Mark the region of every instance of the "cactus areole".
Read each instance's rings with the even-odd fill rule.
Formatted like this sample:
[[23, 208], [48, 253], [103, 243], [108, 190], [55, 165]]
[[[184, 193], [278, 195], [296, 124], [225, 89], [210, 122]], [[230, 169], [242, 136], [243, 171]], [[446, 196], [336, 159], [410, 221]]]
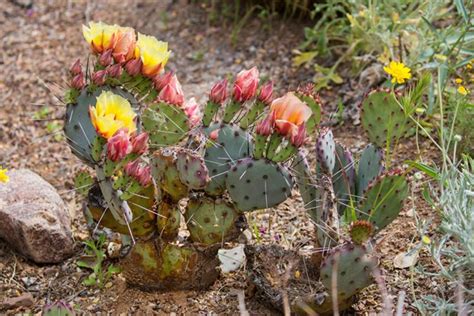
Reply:
[[[130, 285], [163, 291], [183, 289], [204, 289], [211, 285], [219, 275], [217, 251], [238, 238], [247, 227], [246, 214], [253, 210], [274, 208], [291, 196], [295, 180], [291, 167], [300, 146], [304, 145], [306, 136], [317, 127], [321, 111], [318, 98], [314, 98], [311, 93], [291, 92], [273, 101], [273, 82], [261, 83], [257, 67], [240, 72], [232, 82], [233, 93], [228, 92], [226, 79], [213, 86], [208, 100], [201, 108], [192, 98], [187, 100], [176, 74], [166, 71], [165, 67], [169, 57], [168, 44], [149, 36], [138, 34], [131, 28], [92, 22], [83, 28], [85, 38], [90, 45], [95, 58], [85, 70], [77, 60], [70, 70], [70, 86], [64, 97], [67, 107], [64, 130], [71, 151], [95, 172], [81, 171], [75, 180], [78, 192], [84, 195], [87, 201], [86, 213], [97, 227], [107, 227], [132, 241], [131, 247], [124, 247], [122, 262], [123, 274]], [[265, 129], [256, 128], [263, 124]]]

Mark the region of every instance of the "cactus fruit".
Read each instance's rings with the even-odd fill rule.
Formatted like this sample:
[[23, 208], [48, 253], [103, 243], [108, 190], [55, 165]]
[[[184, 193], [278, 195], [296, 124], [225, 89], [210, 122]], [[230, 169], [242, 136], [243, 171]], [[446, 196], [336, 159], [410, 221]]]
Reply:
[[381, 174], [384, 170], [383, 161], [383, 150], [369, 143], [363, 151], [359, 160], [357, 176], [357, 196], [361, 197], [366, 189], [368, 184], [375, 178]]
[[373, 282], [371, 276], [372, 270], [377, 266], [377, 261], [366, 252], [366, 247], [347, 243], [336, 248], [326, 257], [321, 266], [321, 281], [325, 286], [329, 293], [337, 293], [337, 298], [343, 300], [351, 297]]
[[382, 174], [371, 182], [369, 184], [364, 194], [364, 198], [359, 203], [358, 210], [360, 214], [360, 218], [367, 220], [375, 226], [375, 230], [379, 231], [393, 221], [398, 215], [403, 205], [403, 202], [408, 195], [408, 184], [404, 176], [400, 170], [393, 170]]
[[353, 222], [352, 222], [349, 229], [349, 234], [351, 239], [353, 243], [360, 245], [364, 244], [371, 236], [372, 235], [374, 231], [374, 227], [373, 226], [370, 222], [363, 220], [358, 220]]
[[216, 269], [219, 263], [217, 256], [218, 247], [208, 247], [200, 249], [190, 244], [179, 245], [163, 242], [159, 240], [138, 241], [131, 250], [130, 254], [122, 260], [123, 273], [126, 279], [128, 284], [151, 290], [171, 290], [204, 289], [212, 285], [219, 275], [219, 273]]
[[241, 158], [249, 157], [252, 150], [252, 145], [250, 139], [250, 135], [245, 131], [234, 125], [224, 125], [214, 124], [205, 130], [205, 132], [208, 136], [212, 133], [217, 133], [217, 137], [214, 141], [211, 137], [208, 141], [209, 144], [204, 155], [205, 162], [208, 169], [211, 180], [205, 190], [209, 195], [219, 195], [223, 193], [226, 187], [225, 183], [226, 177], [231, 165]]
[[321, 167], [321, 169], [330, 174], [332, 174], [336, 162], [335, 151], [335, 143], [332, 131], [328, 128], [322, 128], [317, 139], [316, 144], [316, 151], [318, 162]]
[[384, 149], [387, 145], [391, 146], [397, 143], [399, 139], [405, 135], [410, 125], [410, 121], [404, 110], [399, 104], [394, 94], [389, 91], [376, 91], [369, 94], [362, 104], [361, 107], [361, 122], [368, 135], [369, 141]]
[[59, 301], [52, 304], [48, 304], [44, 307], [42, 312], [42, 316], [74, 316], [75, 312], [73, 308], [67, 303], [62, 301]]
[[144, 112], [142, 116], [143, 124], [144, 129], [149, 133], [150, 139], [150, 146], [153, 148], [158, 148], [178, 144], [186, 135], [189, 131], [188, 117], [182, 109], [176, 106], [161, 102], [149, 106]]
[[194, 197], [189, 200], [185, 214], [186, 223], [190, 234], [190, 239], [194, 242], [209, 245], [220, 243], [232, 240], [239, 236], [246, 226], [245, 217], [231, 204], [221, 199], [217, 199], [206, 197]]
[[196, 190], [204, 189], [206, 187], [210, 180], [208, 173], [208, 170], [205, 164], [204, 159], [199, 156], [195, 153], [190, 150], [180, 149], [177, 153], [176, 161], [176, 165], [178, 170], [180, 179], [185, 185], [191, 189]]
[[274, 207], [291, 196], [291, 190], [293, 186], [293, 180], [286, 168], [265, 159], [255, 160], [251, 158], [245, 158], [240, 160], [231, 169], [226, 180], [228, 193], [240, 211], [247, 211]]

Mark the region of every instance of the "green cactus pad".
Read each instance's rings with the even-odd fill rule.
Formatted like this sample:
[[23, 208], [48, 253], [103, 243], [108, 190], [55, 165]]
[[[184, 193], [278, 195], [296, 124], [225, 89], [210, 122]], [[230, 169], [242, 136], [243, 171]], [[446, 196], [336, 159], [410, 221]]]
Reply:
[[217, 256], [218, 247], [210, 247], [199, 249], [190, 244], [180, 245], [162, 242], [159, 240], [151, 240], [147, 241], [138, 241], [124, 260], [122, 260], [122, 272], [128, 284], [147, 290], [175, 290], [204, 289], [212, 285], [219, 275], [219, 273], [216, 269], [219, 263]]
[[130, 93], [118, 88], [102, 87], [94, 90], [94, 92], [89, 92], [87, 88], [84, 88], [76, 99], [76, 103], [68, 104], [66, 110], [66, 114], [64, 128], [64, 132], [68, 143], [74, 154], [83, 161], [90, 165], [94, 164], [96, 160], [93, 157], [92, 149], [97, 133], [91, 122], [89, 114], [89, 107], [96, 105], [96, 98], [100, 95], [103, 90], [108, 91], [109, 90], [127, 99], [131, 104], [134, 109], [137, 104], [136, 100]]
[[152, 176], [158, 186], [171, 197], [174, 201], [178, 201], [188, 195], [188, 187], [181, 182], [178, 170], [176, 164], [176, 148], [162, 148], [154, 153], [151, 162], [152, 171]]
[[306, 123], [306, 130], [308, 135], [311, 135], [319, 124], [321, 120], [322, 116], [321, 106], [319, 98], [316, 98], [312, 96], [308, 95], [301, 94], [297, 94], [298, 97], [309, 106], [312, 112], [312, 114]]
[[158, 206], [157, 213], [157, 232], [159, 236], [162, 240], [173, 241], [178, 235], [180, 226], [181, 218], [181, 214], [179, 206], [168, 199], [164, 197], [160, 202]]
[[371, 142], [382, 148], [387, 147], [387, 141], [391, 146], [397, 142], [400, 138], [404, 136], [410, 126], [410, 121], [392, 93], [388, 91], [377, 91], [368, 95], [361, 107], [361, 122], [369, 137], [370, 142]]
[[355, 201], [354, 195], [355, 191], [355, 173], [354, 162], [351, 153], [347, 150], [340, 144], [336, 143], [335, 146], [335, 165], [334, 170], [332, 176], [333, 187], [338, 203], [338, 211], [340, 215], [344, 214], [346, 208], [351, 205], [351, 200]]
[[318, 162], [324, 172], [332, 175], [334, 168], [336, 162], [335, 151], [335, 143], [332, 131], [328, 128], [322, 128], [317, 139], [316, 144], [316, 151]]
[[360, 201], [359, 207], [358, 209], [360, 214], [359, 218], [367, 220], [374, 225], [377, 232], [392, 222], [397, 217], [403, 206], [404, 201], [408, 195], [409, 190], [407, 181], [399, 170], [392, 170], [394, 171], [387, 172], [378, 177], [371, 182], [364, 193], [364, 199]]
[[225, 242], [237, 238], [246, 226], [245, 217], [241, 215], [239, 211], [231, 204], [221, 199], [216, 199], [205, 197], [196, 197], [191, 199], [188, 203], [185, 215], [187, 226], [190, 233], [190, 238], [192, 241], [208, 245]]
[[95, 181], [89, 173], [85, 171], [82, 171], [77, 174], [74, 180], [74, 183], [76, 191], [81, 194], [85, 196], [87, 196], [89, 191], [92, 187], [95, 182]]
[[42, 315], [43, 316], [74, 316], [75, 314], [74, 309], [68, 304], [62, 301], [58, 301], [58, 302], [51, 304], [46, 305], [43, 310]]
[[360, 245], [364, 243], [370, 238], [373, 233], [374, 229], [373, 225], [369, 222], [364, 220], [358, 220], [354, 222], [350, 226], [349, 230], [349, 234], [351, 238], [352, 242], [353, 242]]
[[227, 189], [232, 200], [236, 203], [236, 207], [242, 211], [247, 211], [274, 207], [291, 196], [291, 190], [293, 186], [293, 180], [286, 168], [265, 159], [255, 160], [251, 158], [245, 158], [238, 161], [236, 165], [231, 168], [227, 180]]
[[336, 281], [335, 284], [338, 297], [344, 299], [349, 298], [372, 283], [371, 273], [377, 264], [376, 260], [369, 255], [363, 246], [347, 243], [333, 250], [331, 254], [322, 262], [321, 269], [321, 281], [328, 290], [328, 294], [333, 292], [333, 273], [335, 272]]
[[149, 106], [144, 112], [142, 116], [143, 124], [144, 129], [148, 132], [150, 139], [150, 148], [159, 148], [179, 143], [186, 136], [189, 131], [188, 118], [183, 110], [177, 106], [164, 103], [157, 103]]
[[155, 231], [155, 224], [154, 197], [154, 189], [152, 185], [148, 187], [139, 193], [139, 195], [134, 196], [128, 200], [128, 203], [133, 215], [133, 219], [130, 224], [130, 229], [125, 225], [118, 223], [107, 206], [100, 190], [98, 186], [94, 186], [89, 192], [87, 206], [94, 220], [101, 226], [109, 228], [121, 234], [129, 235], [131, 230], [134, 237], [148, 236]]
[[177, 153], [176, 163], [179, 174], [180, 180], [187, 186], [191, 189], [198, 190], [204, 189], [206, 187], [210, 180], [207, 167], [206, 166], [203, 158], [193, 151], [182, 148]]
[[358, 167], [357, 180], [357, 195], [359, 198], [362, 197], [365, 190], [370, 182], [382, 173], [384, 169], [383, 162], [383, 150], [369, 143], [363, 151], [359, 161]]
[[225, 183], [227, 174], [231, 165], [241, 158], [249, 157], [252, 151], [252, 146], [249, 133], [234, 125], [226, 125], [214, 124], [205, 130], [205, 134], [208, 136], [212, 132], [218, 129], [219, 130], [217, 138], [215, 141], [209, 140], [209, 145], [206, 149], [204, 160], [209, 171], [209, 175], [211, 180], [205, 190], [209, 195], [220, 195], [225, 191], [226, 185]]

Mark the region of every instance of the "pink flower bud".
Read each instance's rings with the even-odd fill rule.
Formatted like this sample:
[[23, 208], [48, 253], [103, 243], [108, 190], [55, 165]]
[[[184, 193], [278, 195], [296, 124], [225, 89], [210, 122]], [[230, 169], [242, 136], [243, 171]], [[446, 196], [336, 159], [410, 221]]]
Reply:
[[147, 151], [148, 149], [148, 145], [149, 135], [145, 132], [142, 133], [133, 137], [131, 141], [132, 147], [132, 152], [141, 155]]
[[112, 55], [112, 50], [110, 49], [100, 55], [99, 60], [99, 64], [104, 67], [106, 67], [112, 64], [113, 60]]
[[202, 114], [200, 110], [200, 108], [196, 101], [194, 97], [190, 99], [189, 99], [184, 105], [183, 109], [186, 114], [188, 117], [191, 127], [195, 127], [196, 126], [201, 122]]
[[256, 95], [258, 85], [259, 77], [259, 73], [258, 68], [254, 67], [249, 70], [244, 70], [239, 73], [236, 78], [234, 85], [233, 97], [235, 101], [242, 103], [251, 99]]
[[143, 64], [140, 58], [136, 59], [133, 59], [129, 61], [125, 64], [125, 69], [129, 75], [134, 76], [135, 76], [141, 73], [142, 66]]
[[167, 72], [154, 77], [154, 84], [155, 88], [157, 91], [161, 91], [165, 86], [169, 84], [174, 74], [172, 73], [174, 72]]
[[81, 72], [74, 76], [74, 77], [71, 81], [71, 87], [76, 89], [80, 90], [85, 86], [85, 82], [83, 73]]
[[131, 177], [135, 179], [144, 187], [148, 186], [151, 182], [151, 170], [150, 166], [140, 164], [138, 159], [134, 161], [127, 163], [127, 164], [124, 169], [126, 174]]
[[296, 147], [300, 147], [304, 144], [306, 137], [306, 129], [305, 124], [301, 124], [299, 127], [292, 129], [290, 138], [290, 142]]
[[129, 176], [134, 177], [140, 167], [138, 158], [136, 160], [127, 163], [124, 168], [125, 173]]
[[105, 70], [100, 70], [95, 72], [94, 72], [91, 77], [93, 83], [99, 86], [105, 84], [107, 73], [107, 71]]
[[69, 70], [72, 75], [74, 75], [74, 76], [79, 74], [82, 73], [82, 66], [80, 62], [80, 59], [77, 59], [74, 63]]
[[113, 78], [117, 78], [121, 76], [123, 71], [121, 65], [119, 64], [113, 64], [115, 65], [108, 66], [106, 69], [108, 75]]
[[219, 133], [219, 129], [217, 129], [213, 131], [209, 134], [209, 138], [214, 141], [216, 141], [218, 139]]
[[121, 160], [131, 152], [132, 148], [131, 142], [130, 142], [127, 129], [123, 128], [117, 131], [112, 137], [108, 139], [107, 144], [107, 157], [111, 160], [115, 162]]
[[167, 103], [176, 105], [180, 106], [183, 105], [184, 101], [184, 94], [181, 85], [178, 80], [175, 74], [171, 78], [170, 82], [161, 90], [158, 96], [159, 100]]
[[267, 105], [271, 104], [273, 97], [273, 83], [271, 80], [261, 87], [261, 88], [260, 92], [258, 96], [258, 100]]
[[214, 103], [221, 105], [224, 103], [227, 97], [227, 88], [228, 80], [224, 79], [215, 84], [212, 88], [209, 96], [209, 100]]
[[272, 134], [275, 123], [275, 112], [272, 112], [268, 114], [266, 118], [259, 122], [257, 126], [256, 127], [256, 133], [263, 136], [268, 136]]

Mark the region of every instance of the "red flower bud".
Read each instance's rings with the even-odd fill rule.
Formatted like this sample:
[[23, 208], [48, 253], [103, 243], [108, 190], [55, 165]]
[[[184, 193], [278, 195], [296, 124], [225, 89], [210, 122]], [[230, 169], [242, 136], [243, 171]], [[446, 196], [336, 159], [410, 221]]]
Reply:
[[82, 66], [80, 62], [80, 59], [77, 59], [74, 63], [69, 70], [72, 75], [74, 75], [74, 76], [79, 74], [82, 73]]
[[74, 77], [71, 81], [71, 87], [76, 89], [80, 90], [85, 86], [85, 82], [83, 73], [81, 72], [74, 76]]
[[140, 167], [138, 158], [132, 162], [128, 162], [124, 168], [125, 173], [129, 176], [131, 176], [133, 177], [137, 172]]
[[100, 70], [95, 72], [94, 72], [91, 77], [93, 83], [99, 86], [105, 84], [107, 73], [107, 71], [105, 70]]
[[249, 70], [245, 70], [240, 72], [237, 76], [234, 85], [233, 97], [235, 101], [242, 103], [251, 99], [254, 97], [257, 91], [259, 77], [259, 73], [258, 68], [254, 67]]
[[258, 100], [267, 105], [271, 104], [273, 97], [273, 83], [271, 80], [261, 87], [261, 88], [260, 92], [258, 96]]
[[184, 104], [184, 105], [183, 109], [186, 114], [188, 117], [191, 127], [197, 126], [201, 121], [202, 115], [200, 108], [196, 101], [194, 97], [190, 99]]
[[110, 49], [101, 54], [99, 58], [99, 64], [104, 67], [106, 67], [112, 64], [113, 60], [112, 55], [112, 50]]
[[117, 78], [121, 76], [123, 71], [121, 65], [119, 64], [113, 64], [115, 65], [108, 66], [106, 69], [108, 75], [113, 78]]
[[131, 152], [132, 148], [131, 142], [130, 142], [128, 134], [128, 130], [126, 128], [122, 128], [117, 131], [112, 137], [108, 139], [107, 144], [107, 157], [111, 160], [115, 162], [121, 160]]
[[272, 112], [268, 114], [266, 118], [259, 122], [257, 126], [256, 127], [256, 133], [263, 136], [268, 136], [272, 134], [275, 123], [275, 112]]
[[131, 177], [135, 179], [144, 187], [148, 186], [151, 182], [151, 170], [150, 166], [140, 164], [138, 158], [136, 161], [130, 162], [126, 165], [124, 169], [126, 174]]
[[291, 132], [290, 141], [295, 147], [299, 147], [303, 145], [305, 141], [306, 137], [306, 128], [304, 123], [302, 124], [296, 128], [293, 128]]
[[212, 88], [209, 96], [209, 100], [214, 103], [221, 105], [224, 103], [227, 97], [227, 88], [228, 80], [224, 79], [215, 84]]
[[133, 137], [131, 141], [132, 148], [132, 152], [141, 155], [147, 151], [148, 149], [148, 145], [149, 135], [145, 132], [142, 133]]
[[135, 76], [141, 73], [142, 66], [143, 64], [140, 58], [136, 59], [133, 59], [129, 61], [125, 64], [125, 69], [129, 75], [134, 76]]
[[184, 94], [181, 85], [178, 80], [175, 74], [171, 78], [170, 82], [162, 89], [158, 96], [158, 99], [167, 103], [176, 105], [180, 106], [183, 105], [184, 101]]
[[154, 84], [155, 88], [157, 91], [161, 91], [165, 86], [169, 84], [174, 74], [172, 73], [174, 72], [167, 72], [154, 77]]

